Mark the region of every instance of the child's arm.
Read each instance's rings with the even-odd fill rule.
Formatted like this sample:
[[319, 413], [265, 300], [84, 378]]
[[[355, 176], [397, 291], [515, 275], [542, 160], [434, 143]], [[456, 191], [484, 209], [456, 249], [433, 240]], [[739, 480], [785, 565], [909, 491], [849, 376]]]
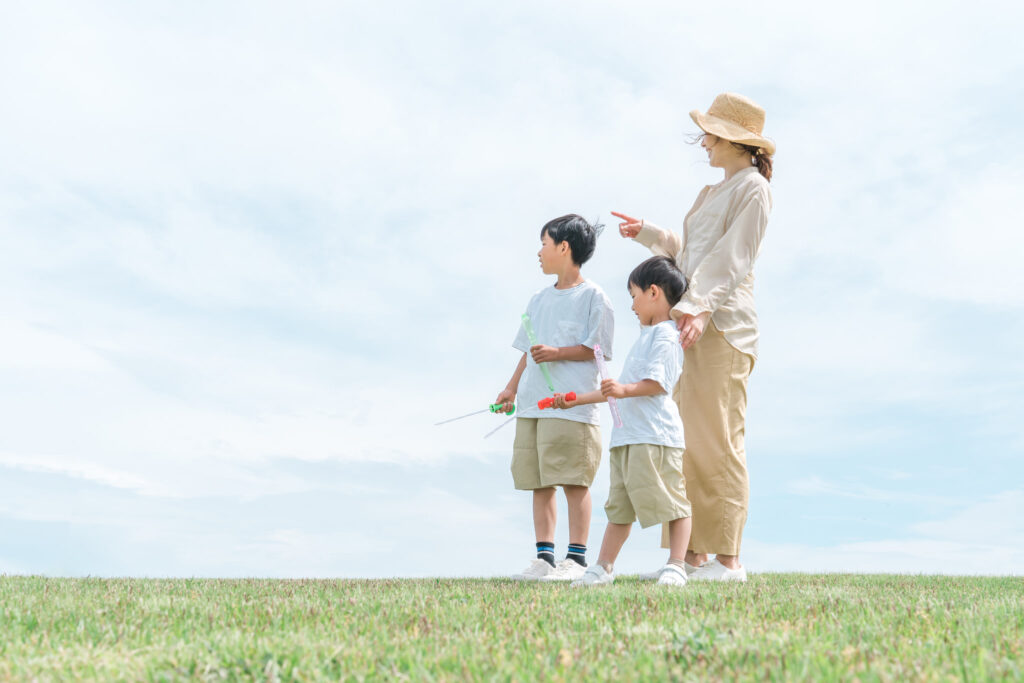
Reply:
[[533, 359], [536, 363], [559, 361], [584, 361], [593, 360], [594, 356], [593, 349], [584, 345], [580, 344], [575, 346], [563, 347], [553, 347], [545, 345], [535, 345], [530, 348], [530, 352]]
[[666, 392], [658, 381], [651, 379], [644, 379], [635, 383], [623, 384], [613, 379], [602, 380], [600, 390], [577, 395], [576, 401], [566, 401], [563, 394], [554, 394], [555, 402], [553, 407], [557, 408], [566, 409], [579, 405], [606, 402], [609, 397], [618, 398], [627, 398], [662, 394]]
[[517, 392], [519, 383], [526, 366], [526, 355], [524, 352], [514, 372], [505, 389], [499, 393], [494, 402], [503, 404], [502, 408], [497, 412], [506, 413], [512, 410]]
[[656, 395], [665, 393], [665, 391], [659, 382], [653, 379], [644, 379], [634, 383], [626, 384], [622, 384], [613, 379], [606, 379], [601, 382], [601, 387], [600, 392], [605, 399], [609, 397], [616, 398], [627, 398]]
[[606, 398], [598, 391], [589, 392], [584, 394], [577, 394], [576, 400], [568, 401], [565, 398], [565, 394], [558, 393], [554, 394], [555, 401], [553, 406], [554, 408], [567, 409], [578, 405], [591, 404], [605, 402]]

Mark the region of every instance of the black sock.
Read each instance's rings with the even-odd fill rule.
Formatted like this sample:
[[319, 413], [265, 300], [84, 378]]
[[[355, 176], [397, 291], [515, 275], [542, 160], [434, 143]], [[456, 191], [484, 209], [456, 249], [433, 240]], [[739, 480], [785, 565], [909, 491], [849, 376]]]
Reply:
[[555, 566], [554, 555], [554, 542], [536, 542], [537, 554], [537, 558], [547, 561], [553, 568]]
[[568, 547], [568, 551], [565, 559], [570, 559], [585, 567], [587, 566], [585, 558], [586, 550], [586, 546], [582, 544], [576, 544], [570, 543]]

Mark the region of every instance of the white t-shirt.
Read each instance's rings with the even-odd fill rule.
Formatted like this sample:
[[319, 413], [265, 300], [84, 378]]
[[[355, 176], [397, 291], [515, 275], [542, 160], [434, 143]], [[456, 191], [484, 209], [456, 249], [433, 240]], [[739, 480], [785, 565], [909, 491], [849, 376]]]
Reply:
[[675, 322], [665, 321], [654, 325], [642, 327], [640, 336], [629, 352], [619, 382], [625, 384], [651, 379], [659, 383], [666, 393], [654, 395], [626, 398], [617, 400], [623, 426], [613, 428], [609, 447], [637, 444], [652, 444], [680, 448], [684, 447], [683, 426], [676, 403], [672, 399], [672, 392], [681, 374], [683, 355]]
[[[557, 347], [567, 347], [581, 344], [592, 349], [595, 344], [600, 344], [605, 360], [611, 360], [614, 316], [610, 300], [597, 285], [588, 280], [572, 288], [560, 290], [551, 285], [539, 291], [531, 298], [526, 311], [539, 344]], [[529, 354], [531, 343], [524, 326], [520, 323], [520, 328], [513, 342], [514, 348], [527, 353], [527, 366], [518, 387], [516, 416], [532, 418], [559, 418], [596, 425], [600, 423], [598, 405], [581, 405], [566, 410], [552, 409], [541, 410], [536, 406], [539, 400], [552, 395], [542, 371]], [[575, 392], [579, 394], [600, 389], [599, 379], [595, 359], [584, 361], [558, 361], [545, 363], [554, 383], [554, 392], [561, 393]]]

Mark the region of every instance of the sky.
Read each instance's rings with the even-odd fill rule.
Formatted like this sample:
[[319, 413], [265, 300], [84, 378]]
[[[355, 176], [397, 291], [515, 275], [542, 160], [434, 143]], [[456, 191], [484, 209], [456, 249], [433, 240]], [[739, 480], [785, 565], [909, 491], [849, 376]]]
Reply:
[[[618, 236], [610, 210], [623, 211], [677, 232], [699, 189], [722, 178], [688, 139], [697, 131], [687, 115], [726, 91], [744, 93], [767, 109], [766, 133], [776, 141], [774, 207], [755, 272], [762, 347], [749, 386], [747, 442], [751, 503], [741, 559], [750, 572], [796, 571], [1024, 574], [1024, 359], [1024, 230], [1016, 204], [1024, 184], [1024, 52], [1015, 48], [1024, 10], [1005, 3], [734, 3], [706, 8], [664, 1], [475, 3], [41, 2], [5, 6], [0, 52], [0, 573], [63, 576], [359, 577], [502, 576], [521, 570], [534, 554], [530, 495], [513, 490], [509, 468], [513, 428], [486, 414], [439, 427], [434, 422], [485, 407], [505, 385], [519, 357], [511, 344], [528, 297], [553, 281], [536, 266], [540, 226], [570, 211], [608, 224], [583, 274], [606, 290], [616, 311], [613, 374], [639, 334], [624, 279], [647, 250]], [[649, 571], [664, 561], [657, 529], [636, 529], [616, 566], [620, 572]], [[594, 485], [591, 560], [601, 540], [608, 482], [607, 451]], [[560, 554], [568, 541], [563, 498], [556, 542]], [[606, 447], [612, 418], [601, 412]]]

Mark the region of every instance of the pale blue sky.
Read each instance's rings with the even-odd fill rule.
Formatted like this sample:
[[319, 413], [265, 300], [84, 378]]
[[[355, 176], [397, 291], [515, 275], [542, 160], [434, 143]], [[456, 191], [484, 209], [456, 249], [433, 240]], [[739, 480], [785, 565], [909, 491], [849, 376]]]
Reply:
[[[340, 576], [501, 575], [523, 567], [533, 544], [529, 496], [512, 490], [508, 468], [513, 428], [482, 440], [497, 418], [485, 415], [435, 429], [433, 422], [487, 405], [507, 380], [518, 356], [510, 345], [528, 296], [548, 282], [535, 265], [539, 226], [552, 217], [573, 211], [610, 222], [585, 273], [607, 290], [617, 313], [614, 373], [638, 333], [623, 280], [646, 250], [618, 238], [608, 210], [623, 210], [677, 231], [699, 188], [721, 178], [684, 139], [695, 130], [687, 115], [727, 89], [751, 96], [768, 110], [767, 132], [778, 142], [773, 213], [756, 273], [763, 346], [751, 383], [747, 433], [753, 497], [742, 558], [751, 571], [811, 570], [1024, 573], [1024, 365], [1019, 352], [1024, 329], [1024, 239], [1017, 207], [1024, 175], [1014, 156], [1024, 145], [1024, 53], [1014, 49], [1023, 12], [1002, 3], [862, 3], [848, 13], [809, 3], [733, 4], [706, 15], [677, 3], [351, 3], [182, 3], [165, 7], [127, 3], [38, 2], [9, 8], [0, 35], [0, 240], [0, 572], [67, 575]], [[651, 569], [663, 558], [651, 529], [628, 543], [619, 566], [625, 571]], [[599, 545], [609, 470], [598, 472], [591, 548]]]

